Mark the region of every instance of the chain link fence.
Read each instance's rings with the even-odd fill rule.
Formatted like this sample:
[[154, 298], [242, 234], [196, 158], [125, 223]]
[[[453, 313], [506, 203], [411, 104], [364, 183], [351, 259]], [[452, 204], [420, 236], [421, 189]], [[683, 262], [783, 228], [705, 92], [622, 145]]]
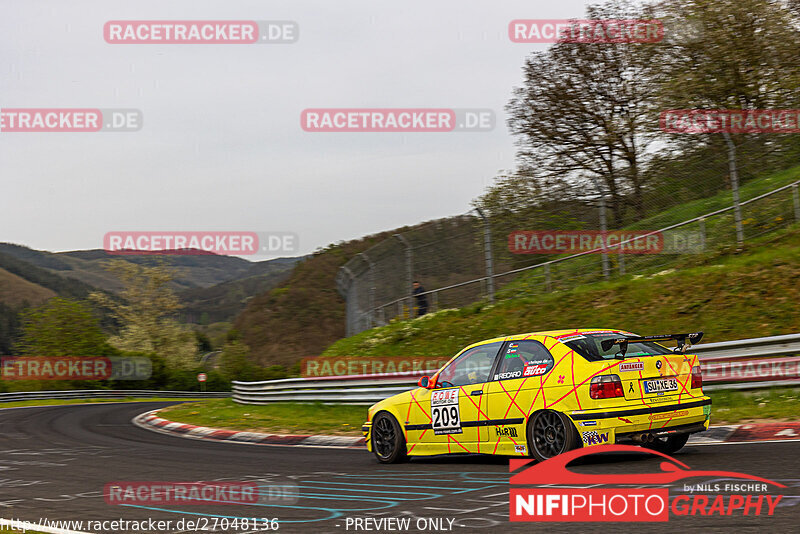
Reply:
[[[783, 142], [767, 142], [760, 136], [738, 141], [736, 163], [741, 184], [738, 205], [730, 191], [730, 159], [723, 144], [704, 146], [705, 158], [694, 153], [682, 166], [668, 163], [656, 167], [653, 174], [669, 172], [669, 176], [654, 177], [653, 184], [646, 192], [643, 203], [648, 216], [626, 211], [627, 206], [597, 192], [573, 196], [567, 201], [550, 200], [509, 202], [507, 208], [489, 213], [476, 208], [457, 216], [425, 223], [385, 240], [351, 259], [338, 271], [337, 288], [346, 301], [348, 336], [397, 320], [407, 319], [442, 309], [462, 307], [479, 301], [521, 297], [568, 289], [625, 275], [643, 275], [677, 267], [686, 254], [695, 254], [732, 247], [800, 220], [797, 171], [789, 170], [764, 179], [765, 174], [797, 164], [797, 144]], [[565, 254], [521, 253], [518, 244], [525, 245], [549, 232], [580, 236], [605, 236], [600, 246], [581, 247], [580, 252]], [[656, 253], [642, 253], [635, 248], [647, 243], [648, 238], [658, 245]], [[414, 295], [413, 282], [419, 281], [422, 287]]]

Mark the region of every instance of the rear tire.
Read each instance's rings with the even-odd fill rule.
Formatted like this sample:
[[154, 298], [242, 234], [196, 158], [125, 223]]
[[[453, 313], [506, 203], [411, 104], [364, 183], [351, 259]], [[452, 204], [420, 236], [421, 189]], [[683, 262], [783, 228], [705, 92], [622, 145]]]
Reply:
[[690, 434], [680, 434], [663, 438], [657, 438], [652, 442], [647, 444], [646, 447], [666, 454], [672, 454], [679, 451], [687, 442]]
[[528, 448], [532, 456], [539, 461], [544, 461], [577, 447], [577, 433], [571, 421], [563, 414], [550, 410], [543, 410], [535, 414], [529, 421], [527, 427]]
[[376, 457], [380, 463], [399, 463], [408, 460], [405, 437], [399, 424], [393, 416], [386, 412], [381, 412], [376, 417], [372, 425], [371, 437], [372, 443], [372, 449]]

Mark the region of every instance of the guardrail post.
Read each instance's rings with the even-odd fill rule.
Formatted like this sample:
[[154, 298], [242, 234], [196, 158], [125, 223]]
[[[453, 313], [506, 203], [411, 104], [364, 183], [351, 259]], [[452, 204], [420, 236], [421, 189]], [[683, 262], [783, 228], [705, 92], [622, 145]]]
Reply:
[[413, 249], [409, 241], [401, 234], [394, 234], [394, 237], [398, 239], [402, 243], [405, 248], [406, 264], [406, 290], [408, 294], [409, 309], [413, 309], [413, 283], [414, 279], [413, 270]]
[[[344, 264], [340, 269], [339, 273], [345, 275], [338, 277], [338, 281], [342, 281], [339, 285], [339, 289], [345, 301], [346, 313], [345, 317], [346, 325], [346, 336], [348, 337], [355, 334], [357, 315], [356, 309], [358, 305], [354, 296], [353, 297], [354, 289], [355, 277], [350, 269]], [[344, 276], [347, 277], [347, 282], [343, 283]]]
[[605, 195], [602, 191], [599, 206], [599, 212], [600, 228], [603, 239], [602, 266], [602, 270], [604, 278], [609, 278], [610, 272], [608, 255], [605, 249], [605, 246], [607, 235], [606, 202]]
[[706, 244], [706, 227], [704, 218], [700, 218], [698, 221], [699, 230], [700, 232], [701, 250], [705, 252]]
[[792, 192], [794, 208], [794, 213], [796, 221], [800, 221], [800, 194], [798, 191], [798, 183], [793, 183], [792, 186]]
[[359, 253], [358, 255], [367, 263], [369, 271], [368, 277], [370, 286], [369, 291], [369, 309], [367, 317], [368, 323], [368, 328], [372, 328], [375, 324], [374, 318], [375, 312], [375, 281], [374, 264], [365, 253]]
[[546, 292], [551, 292], [552, 290], [551, 276], [550, 269], [550, 264], [546, 263], [544, 266], [545, 288]]
[[480, 209], [476, 207], [476, 211], [482, 219], [484, 228], [484, 244], [486, 267], [486, 277], [488, 298], [491, 303], [495, 301], [494, 288], [493, 259], [491, 233], [490, 225], [488, 219]]
[[618, 254], [619, 270], [620, 275], [622, 276], [626, 274], [626, 267], [622, 244], [620, 246]]

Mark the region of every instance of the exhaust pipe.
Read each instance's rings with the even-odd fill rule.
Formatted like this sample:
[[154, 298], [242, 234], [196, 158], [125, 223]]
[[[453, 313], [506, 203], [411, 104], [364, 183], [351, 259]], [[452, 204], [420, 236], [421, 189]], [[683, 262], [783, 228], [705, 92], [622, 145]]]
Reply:
[[637, 443], [644, 444], [650, 443], [654, 441], [654, 437], [651, 433], [645, 432], [646, 433], [637, 434], [632, 437], [633, 441]]

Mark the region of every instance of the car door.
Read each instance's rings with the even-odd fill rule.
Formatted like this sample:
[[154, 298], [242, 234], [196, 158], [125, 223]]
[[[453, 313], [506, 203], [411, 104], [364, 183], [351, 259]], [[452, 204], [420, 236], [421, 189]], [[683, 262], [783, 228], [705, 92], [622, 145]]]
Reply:
[[[497, 450], [516, 450], [512, 447], [524, 447], [526, 443], [525, 436], [525, 427], [530, 409], [535, 396], [555, 364], [553, 356], [543, 343], [536, 339], [526, 339], [506, 342], [502, 348], [496, 368], [484, 391], [487, 397], [487, 414], [491, 425], [488, 429], [488, 441], [502, 447]], [[541, 401], [545, 392], [541, 392], [537, 400]]]
[[[430, 392], [431, 432], [422, 438], [430, 443], [450, 444], [450, 452], [462, 452], [458, 444], [474, 444], [481, 441], [481, 432], [485, 433], [486, 410], [485, 387], [499, 351], [503, 344], [501, 341], [483, 344], [466, 350], [440, 371], [435, 377], [437, 387]], [[468, 452], [475, 452], [475, 447], [471, 447]]]

